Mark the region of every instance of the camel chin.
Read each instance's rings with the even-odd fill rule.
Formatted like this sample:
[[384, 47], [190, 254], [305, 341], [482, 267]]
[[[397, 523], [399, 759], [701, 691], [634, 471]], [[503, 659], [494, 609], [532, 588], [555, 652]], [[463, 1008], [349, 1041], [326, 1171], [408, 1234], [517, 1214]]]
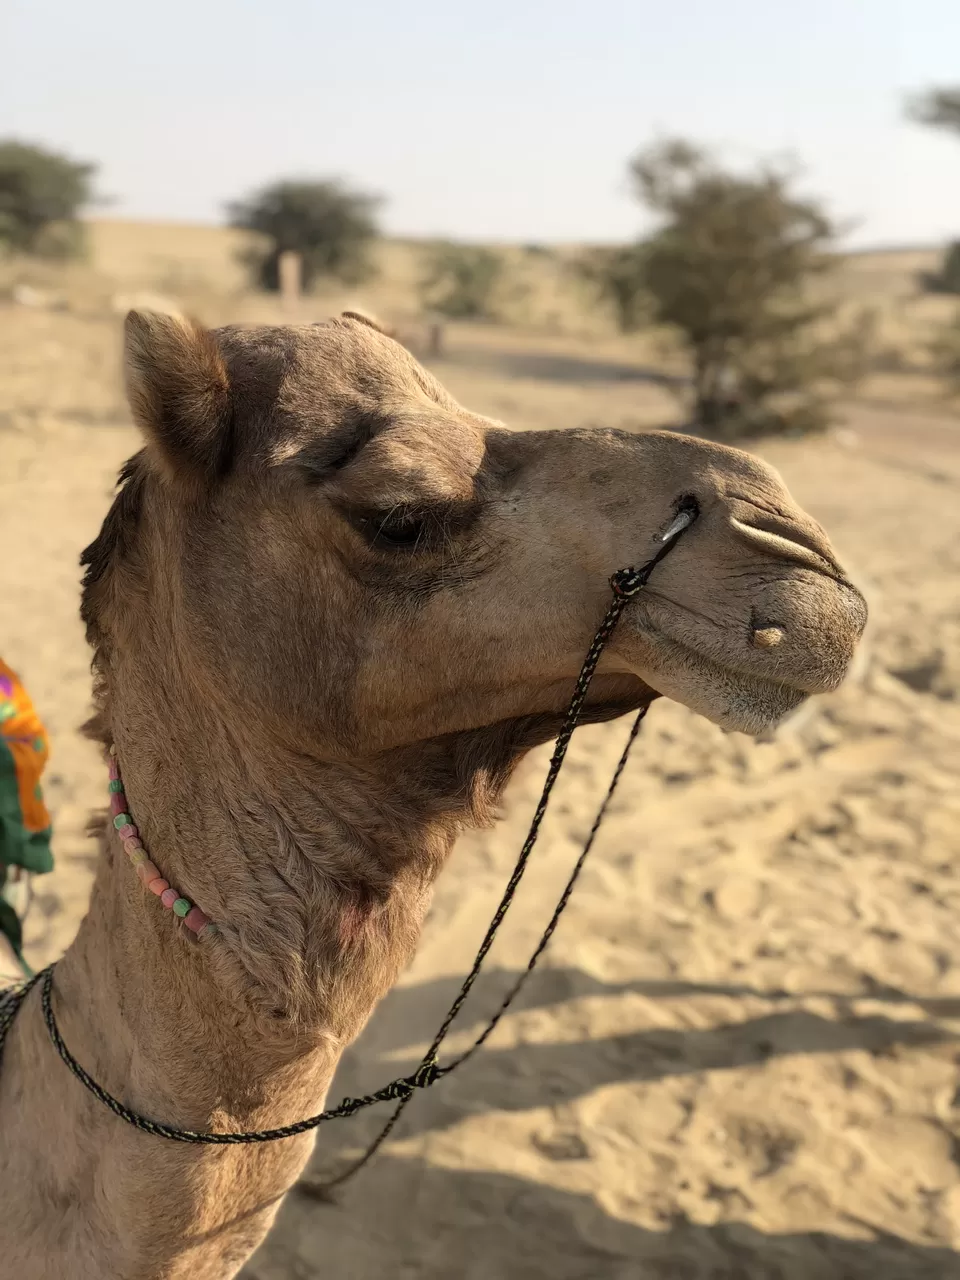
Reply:
[[723, 707], [703, 707], [691, 706], [727, 732], [745, 734], [758, 739], [772, 735], [810, 696], [806, 692], [782, 685], [739, 678], [737, 686]]
[[814, 690], [800, 689], [782, 681], [776, 681], [725, 667], [722, 663], [661, 636], [658, 640], [656, 667], [645, 665], [635, 673], [656, 692], [654, 696], [662, 696], [683, 705], [729, 732], [741, 733], [757, 738], [769, 735], [805, 702]]

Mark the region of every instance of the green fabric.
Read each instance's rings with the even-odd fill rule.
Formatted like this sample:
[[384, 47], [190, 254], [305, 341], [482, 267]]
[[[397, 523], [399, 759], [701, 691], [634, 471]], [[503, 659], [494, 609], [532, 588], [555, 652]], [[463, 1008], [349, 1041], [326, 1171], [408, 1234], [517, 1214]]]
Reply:
[[0, 933], [7, 937], [26, 976], [33, 976], [33, 972], [24, 959], [22, 953], [22, 932], [19, 919], [13, 908], [2, 896], [2, 890], [0, 890]]
[[44, 874], [54, 869], [50, 842], [51, 831], [30, 832], [23, 825], [17, 779], [13, 756], [7, 745], [0, 740], [0, 932], [8, 938], [27, 976], [32, 973], [22, 956], [22, 931], [20, 921], [14, 908], [3, 894], [7, 879], [7, 867], [15, 865], [35, 874]]

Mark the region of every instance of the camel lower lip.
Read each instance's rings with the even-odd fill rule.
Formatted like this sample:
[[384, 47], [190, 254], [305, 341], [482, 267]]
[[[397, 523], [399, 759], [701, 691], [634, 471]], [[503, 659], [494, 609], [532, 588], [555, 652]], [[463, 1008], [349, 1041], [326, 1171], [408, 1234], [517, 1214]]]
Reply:
[[[727, 667], [645, 622], [635, 630], [656, 648], [657, 666], [663, 677], [658, 685], [657, 674], [638, 671], [639, 675], [661, 694], [691, 706], [725, 729], [755, 735], [771, 731], [810, 696], [812, 691], [803, 689], [782, 680], [775, 681], [732, 667]], [[688, 682], [673, 679], [682, 674], [692, 676], [693, 691], [689, 699], [677, 691], [676, 684]], [[703, 705], [708, 699], [698, 695], [705, 689], [711, 690], [710, 709]]]

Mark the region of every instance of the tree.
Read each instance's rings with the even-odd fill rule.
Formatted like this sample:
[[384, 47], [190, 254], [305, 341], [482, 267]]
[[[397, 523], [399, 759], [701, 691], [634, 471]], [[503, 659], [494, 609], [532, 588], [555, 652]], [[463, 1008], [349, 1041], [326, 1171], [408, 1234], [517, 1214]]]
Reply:
[[938, 270], [920, 273], [919, 278], [922, 288], [931, 293], [960, 295], [960, 241], [954, 241], [946, 248]]
[[[908, 118], [917, 123], [942, 130], [960, 136], [960, 87], [931, 89], [908, 100], [907, 107]], [[948, 246], [938, 271], [920, 273], [920, 283], [928, 292], [960, 294], [960, 242], [954, 242]]]
[[441, 241], [427, 247], [422, 254], [422, 275], [418, 284], [423, 308], [454, 319], [488, 319], [494, 316], [495, 294], [504, 274], [504, 261], [499, 253], [486, 247]]
[[827, 425], [829, 398], [863, 372], [863, 351], [870, 323], [865, 317], [845, 333], [824, 334], [824, 325], [835, 318], [835, 304], [813, 300], [814, 285], [830, 270], [835, 229], [820, 205], [790, 193], [790, 174], [769, 165], [746, 177], [722, 170], [707, 153], [683, 140], [656, 145], [636, 155], [630, 167], [640, 198], [661, 220], [661, 227], [644, 243], [638, 280], [651, 299], [652, 319], [675, 330], [690, 362], [693, 418], [697, 428], [720, 438], [787, 430], [815, 430]]
[[943, 382], [946, 395], [951, 398], [960, 396], [960, 311], [957, 311], [948, 323], [942, 326], [933, 336], [928, 347], [934, 370]]
[[13, 251], [60, 257], [76, 252], [82, 242], [79, 212], [91, 201], [94, 165], [75, 161], [41, 147], [13, 140], [0, 141], [0, 243]]
[[960, 87], [931, 89], [915, 96], [907, 101], [907, 116], [914, 122], [960, 135]]
[[379, 232], [375, 214], [381, 202], [379, 197], [350, 190], [337, 180], [316, 181], [278, 181], [227, 207], [231, 226], [257, 233], [267, 242], [243, 250], [243, 256], [263, 288], [274, 291], [279, 287], [278, 264], [281, 253], [292, 250], [301, 256], [303, 285], [308, 288], [320, 276], [334, 277], [347, 283], [357, 283], [371, 274], [370, 249]]

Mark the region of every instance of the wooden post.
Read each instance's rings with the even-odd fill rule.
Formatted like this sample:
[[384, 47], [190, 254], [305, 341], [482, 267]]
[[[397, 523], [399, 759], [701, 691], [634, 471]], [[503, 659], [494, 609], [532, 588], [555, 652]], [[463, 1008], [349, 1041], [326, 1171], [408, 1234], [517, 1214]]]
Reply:
[[300, 254], [294, 251], [283, 251], [278, 257], [278, 276], [282, 307], [286, 312], [291, 313], [297, 310], [301, 294], [302, 270], [302, 263]]
[[427, 353], [429, 358], [440, 358], [443, 353], [443, 346], [444, 328], [442, 318], [433, 315], [428, 322], [428, 346]]

